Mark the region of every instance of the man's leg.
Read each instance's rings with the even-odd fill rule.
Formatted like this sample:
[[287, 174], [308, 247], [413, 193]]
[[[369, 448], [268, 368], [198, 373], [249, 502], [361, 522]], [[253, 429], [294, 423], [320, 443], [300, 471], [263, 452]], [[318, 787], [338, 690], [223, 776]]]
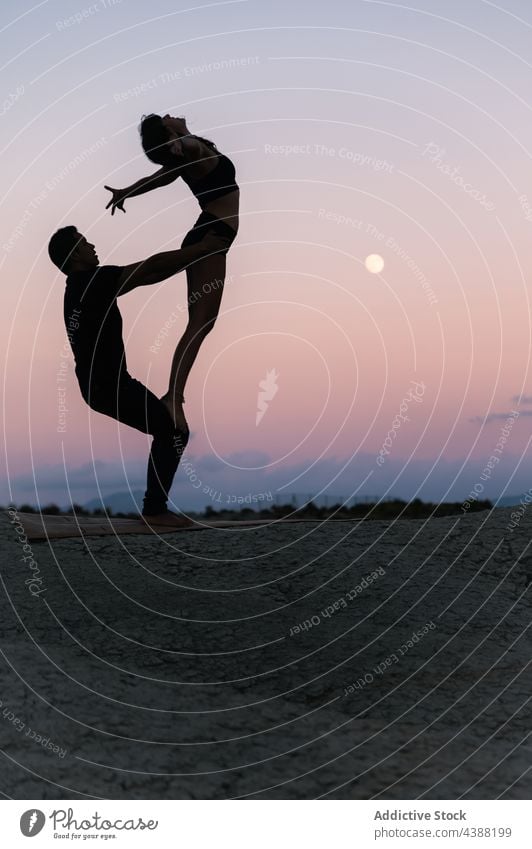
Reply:
[[[189, 434], [177, 431], [166, 407], [159, 399], [155, 399], [164, 410], [170, 422], [169, 427], [165, 418], [164, 425], [153, 432], [153, 440], [148, 463], [147, 485], [142, 512], [144, 516], [160, 516], [167, 511], [168, 494], [170, 489], [181, 458], [189, 438]], [[160, 416], [157, 410], [156, 417]]]
[[143, 515], [163, 517], [167, 510], [168, 495], [183, 452], [188, 440], [188, 435], [177, 430], [166, 406], [146, 387], [135, 379], [129, 377], [121, 381], [119, 387], [108, 390], [101, 388], [92, 393], [88, 401], [92, 408], [136, 429], [153, 436], [153, 440], [148, 463], [147, 484], [142, 511]]

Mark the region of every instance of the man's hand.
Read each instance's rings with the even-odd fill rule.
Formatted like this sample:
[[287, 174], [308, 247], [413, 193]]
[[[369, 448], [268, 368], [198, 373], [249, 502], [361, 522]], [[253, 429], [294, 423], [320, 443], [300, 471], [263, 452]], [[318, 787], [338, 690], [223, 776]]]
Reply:
[[123, 206], [123, 204], [127, 195], [124, 192], [124, 190], [112, 188], [112, 187], [105, 185], [104, 188], [112, 193], [112, 198], [108, 203], [105, 208], [107, 209], [111, 206], [111, 215], [114, 215], [115, 209], [119, 209], [125, 213], [126, 211]]

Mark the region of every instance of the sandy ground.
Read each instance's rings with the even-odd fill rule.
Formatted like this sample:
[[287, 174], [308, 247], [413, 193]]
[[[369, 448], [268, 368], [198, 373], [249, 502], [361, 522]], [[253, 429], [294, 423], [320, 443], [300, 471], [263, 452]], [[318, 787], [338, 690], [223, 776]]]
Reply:
[[438, 520], [352, 523], [340, 522], [181, 533], [159, 537], [108, 537], [32, 543], [29, 552], [5, 514], [0, 521], [0, 552], [2, 565], [0, 735], [3, 758], [0, 791], [9, 798], [388, 798], [530, 798], [532, 743], [527, 742], [530, 726], [530, 599], [532, 510], [510, 531], [510, 509]]

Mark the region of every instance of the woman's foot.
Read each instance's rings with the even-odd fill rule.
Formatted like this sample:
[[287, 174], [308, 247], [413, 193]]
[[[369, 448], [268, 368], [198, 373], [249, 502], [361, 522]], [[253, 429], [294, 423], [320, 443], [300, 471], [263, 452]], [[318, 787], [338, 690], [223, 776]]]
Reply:
[[182, 395], [166, 393], [160, 400], [161, 400], [168, 410], [177, 430], [188, 435], [190, 434], [189, 427], [184, 414], [183, 407], [184, 399]]
[[162, 513], [153, 515], [142, 515], [142, 519], [151, 527], [170, 527], [183, 528], [192, 526], [195, 523], [187, 517], [176, 514], [168, 510]]

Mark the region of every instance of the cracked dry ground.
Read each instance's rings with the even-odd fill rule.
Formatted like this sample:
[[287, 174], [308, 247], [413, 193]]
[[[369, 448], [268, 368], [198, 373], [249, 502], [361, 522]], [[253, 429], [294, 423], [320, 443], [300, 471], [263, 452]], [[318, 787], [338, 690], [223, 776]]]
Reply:
[[[31, 543], [45, 591], [35, 599], [24, 582], [29, 572], [13, 527], [5, 514], [0, 523], [2, 577], [0, 729], [3, 764], [0, 791], [11, 798], [337, 798], [530, 798], [530, 631], [531, 517], [525, 514], [518, 529], [508, 531], [511, 509], [425, 521], [304, 523], [234, 530], [183, 531], [163, 536], [104, 537]], [[378, 567], [385, 572], [356, 595], [350, 591]], [[296, 634], [290, 630], [307, 619], [315, 624]], [[409, 636], [432, 622], [424, 635], [408, 644]], [[45, 748], [47, 740], [64, 750], [64, 756]], [[28, 726], [43, 739], [41, 743], [24, 733]]]

